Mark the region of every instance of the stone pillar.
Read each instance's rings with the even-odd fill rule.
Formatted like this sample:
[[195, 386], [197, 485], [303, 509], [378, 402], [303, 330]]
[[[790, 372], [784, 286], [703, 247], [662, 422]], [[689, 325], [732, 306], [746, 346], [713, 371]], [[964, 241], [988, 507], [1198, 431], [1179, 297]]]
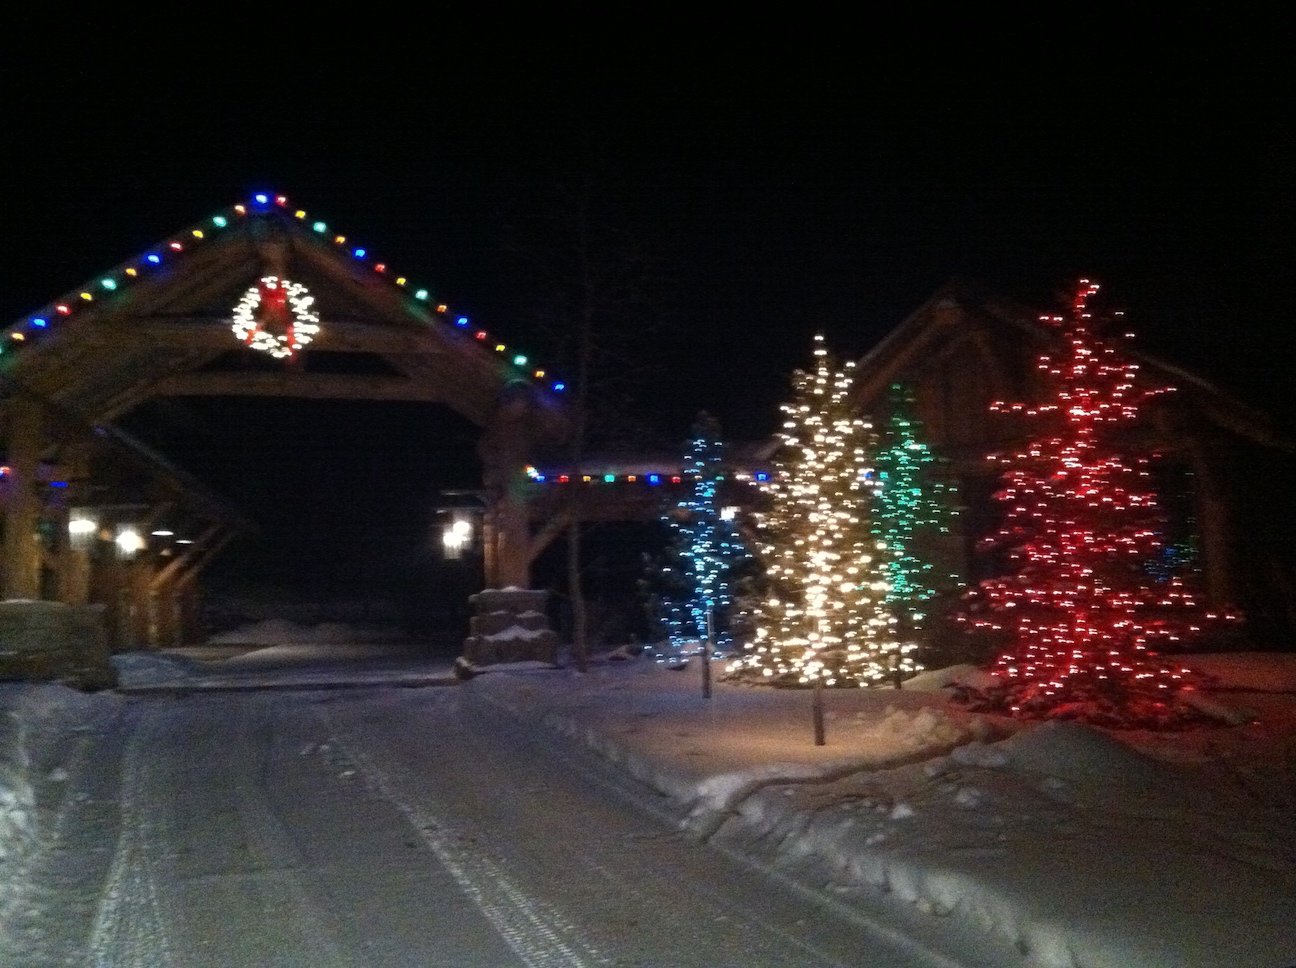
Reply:
[[548, 594], [545, 590], [510, 589], [486, 589], [468, 598], [476, 613], [470, 619], [470, 634], [464, 645], [464, 659], [475, 665], [531, 660], [557, 664], [558, 635], [550, 627], [545, 608]]

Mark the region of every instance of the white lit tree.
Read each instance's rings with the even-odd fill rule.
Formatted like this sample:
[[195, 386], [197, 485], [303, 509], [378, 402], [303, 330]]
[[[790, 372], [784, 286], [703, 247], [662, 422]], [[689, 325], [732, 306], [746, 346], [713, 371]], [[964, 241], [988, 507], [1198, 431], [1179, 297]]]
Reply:
[[869, 514], [876, 484], [870, 465], [877, 440], [870, 423], [857, 414], [849, 398], [854, 363], [838, 367], [823, 345], [822, 335], [815, 337], [815, 368], [793, 374], [794, 400], [781, 408], [785, 415], [780, 452], [764, 490], [769, 505], [757, 518], [759, 545], [756, 551], [765, 569], [766, 587], [756, 603], [756, 639], [746, 653], [730, 665], [729, 676], [789, 686], [864, 686], [883, 683], [919, 670], [909, 654], [914, 646], [897, 640], [895, 619], [887, 605], [887, 558], [871, 528]]

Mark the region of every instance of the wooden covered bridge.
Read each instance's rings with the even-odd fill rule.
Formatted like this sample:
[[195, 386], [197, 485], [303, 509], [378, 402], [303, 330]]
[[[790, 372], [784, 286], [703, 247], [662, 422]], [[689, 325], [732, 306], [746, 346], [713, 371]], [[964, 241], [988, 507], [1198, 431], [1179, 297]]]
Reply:
[[[152, 398], [188, 396], [287, 396], [312, 399], [436, 402], [451, 408], [478, 428], [484, 502], [482, 541], [486, 587], [527, 587], [531, 562], [567, 523], [561, 508], [549, 507], [541, 524], [532, 503], [537, 482], [526, 471], [565, 439], [569, 426], [565, 384], [501, 340], [436, 302], [428, 291], [279, 195], [260, 194], [186, 228], [13, 323], [0, 337], [0, 509], [3, 513], [0, 594], [5, 601], [46, 601], [100, 609], [112, 648], [192, 642], [194, 589], [204, 568], [231, 538], [256, 526], [238, 508], [123, 432], [118, 425], [126, 415]], [[365, 365], [305, 366], [304, 355], [359, 361]], [[251, 369], [230, 361], [250, 355], [278, 364]]]

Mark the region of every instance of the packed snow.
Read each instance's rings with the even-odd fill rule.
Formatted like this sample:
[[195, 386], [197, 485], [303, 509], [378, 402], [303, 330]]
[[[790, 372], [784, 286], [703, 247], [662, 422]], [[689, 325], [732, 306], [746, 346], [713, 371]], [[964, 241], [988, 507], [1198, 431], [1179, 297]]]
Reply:
[[[681, 831], [818, 892], [828, 904], [845, 906], [934, 937], [955, 938], [964, 964], [1038, 968], [1291, 968], [1296, 959], [1296, 654], [1254, 653], [1189, 657], [1186, 663], [1214, 678], [1200, 703], [1216, 714], [1215, 723], [1171, 733], [1117, 732], [1066, 722], [1029, 723], [968, 712], [951, 700], [951, 686], [982, 674], [970, 667], [926, 672], [900, 688], [825, 691], [825, 744], [814, 745], [810, 692], [727, 683], [716, 664], [708, 698], [697, 660], [672, 667], [626, 649], [594, 659], [586, 672], [529, 662], [484, 667], [456, 685], [549, 732], [555, 742], [578, 742], [670, 801]], [[334, 678], [378, 685], [414, 673], [412, 654], [354, 636], [263, 623], [230, 645], [116, 656], [120, 690], [87, 695], [51, 683], [0, 685], [0, 929], [20, 896], [25, 871], [49, 841], [62, 804], [80, 795], [75, 735], [100, 728], [133, 687], [241, 681], [283, 685], [284, 649], [300, 661], [314, 648]], [[59, 897], [40, 898], [56, 917]]]

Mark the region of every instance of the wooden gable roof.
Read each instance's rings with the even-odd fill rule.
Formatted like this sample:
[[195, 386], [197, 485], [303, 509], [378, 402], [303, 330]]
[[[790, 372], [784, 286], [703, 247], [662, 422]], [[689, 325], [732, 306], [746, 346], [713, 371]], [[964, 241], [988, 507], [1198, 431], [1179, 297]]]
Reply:
[[[505, 389], [513, 400], [521, 392], [548, 432], [559, 432], [565, 419], [564, 384], [515, 348], [439, 304], [428, 291], [280, 196], [258, 195], [188, 228], [12, 324], [0, 337], [0, 370], [8, 387], [44, 400], [93, 424], [107, 423], [152, 397], [170, 395], [255, 395], [435, 401], [446, 404], [479, 426], [487, 426]], [[290, 361], [274, 361], [241, 345], [232, 331], [232, 308], [265, 275], [286, 277], [309, 288], [320, 316], [320, 332], [306, 349]]]
[[[1055, 346], [1056, 333], [1040, 319], [1040, 314], [971, 280], [954, 279], [936, 292], [855, 364], [853, 396], [863, 411], [881, 417], [889, 384], [900, 382], [914, 386], [920, 415], [933, 442], [955, 461], [975, 462], [1004, 443], [1014, 429], [988, 411], [992, 400], [1029, 400], [1038, 397], [1037, 357]], [[1131, 346], [1127, 351], [1151, 379], [1176, 389], [1153, 409], [1163, 437], [1186, 431], [1199, 437], [1212, 432], [1228, 434], [1263, 447], [1290, 450], [1293, 444], [1283, 438], [1270, 416], [1228, 394], [1203, 377]]]

